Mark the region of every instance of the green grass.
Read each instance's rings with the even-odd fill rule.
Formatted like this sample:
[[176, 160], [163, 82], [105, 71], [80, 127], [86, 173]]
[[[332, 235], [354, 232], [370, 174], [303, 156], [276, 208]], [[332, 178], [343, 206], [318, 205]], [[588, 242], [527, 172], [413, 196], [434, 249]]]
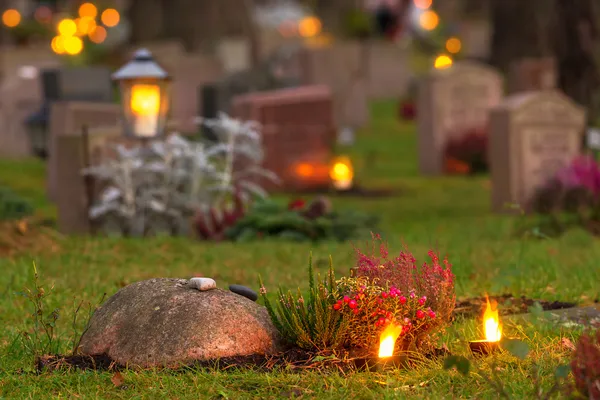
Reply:
[[[222, 288], [233, 282], [256, 287], [258, 274], [262, 274], [266, 287], [306, 288], [306, 268], [309, 251], [313, 252], [318, 273], [326, 271], [328, 256], [332, 254], [337, 274], [347, 273], [354, 261], [351, 244], [324, 243], [317, 245], [285, 243], [213, 244], [184, 239], [121, 240], [75, 237], [62, 240], [62, 250], [52, 255], [28, 254], [0, 260], [0, 398], [263, 398], [290, 397], [294, 393], [305, 398], [497, 398], [495, 392], [477, 372], [466, 378], [454, 371], [446, 372], [436, 362], [408, 371], [350, 374], [281, 371], [276, 373], [195, 371], [181, 373], [128, 371], [123, 373], [126, 388], [116, 388], [111, 382], [111, 373], [71, 372], [36, 375], [20, 372], [31, 367], [31, 360], [15, 342], [15, 337], [30, 319], [31, 310], [18, 292], [31, 283], [32, 262], [36, 262], [44, 281], [55, 285], [54, 293], [49, 298], [49, 309], [62, 308], [59, 326], [67, 339], [70, 334], [70, 322], [74, 299], [96, 301], [103, 293], [112, 294], [125, 284], [154, 277], [186, 277], [199, 273], [215, 278]], [[454, 267], [458, 297], [507, 293], [538, 298], [581, 302], [598, 297], [600, 282], [600, 248], [596, 239], [582, 232], [574, 232], [556, 240], [526, 241], [512, 237], [513, 218], [490, 214], [488, 178], [422, 178], [417, 171], [415, 126], [397, 123], [395, 104], [378, 102], [373, 108], [373, 123], [359, 135], [357, 146], [350, 152], [355, 161], [359, 178], [368, 186], [388, 186], [401, 190], [396, 197], [384, 199], [334, 199], [334, 206], [360, 209], [381, 214], [383, 230], [391, 248], [399, 251], [404, 244], [422, 261], [431, 247], [448, 256]], [[576, 336], [580, 330], [538, 321], [505, 320], [505, 334], [528, 341], [533, 351], [524, 363], [506, 354], [495, 359], [498, 374], [515, 398], [527, 398], [533, 389], [530, 368], [532, 362], [539, 364], [544, 388], [552, 385], [553, 368], [568, 361], [569, 351], [561, 345], [561, 338]], [[6, 184], [30, 200], [44, 217], [55, 217], [55, 210], [45, 197], [44, 169], [40, 161], [0, 161], [0, 184]], [[466, 354], [465, 340], [478, 338], [479, 321], [465, 321], [454, 324], [443, 340], [455, 354]], [[479, 368], [490, 372], [490, 360], [476, 361]]]

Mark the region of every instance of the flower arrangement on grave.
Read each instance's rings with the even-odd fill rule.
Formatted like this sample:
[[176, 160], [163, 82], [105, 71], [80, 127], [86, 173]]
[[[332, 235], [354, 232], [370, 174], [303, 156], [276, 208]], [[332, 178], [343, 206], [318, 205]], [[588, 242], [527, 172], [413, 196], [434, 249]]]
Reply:
[[324, 197], [318, 197], [307, 203], [302, 199], [294, 199], [286, 206], [267, 199], [254, 202], [244, 214], [233, 222], [224, 232], [225, 238], [235, 241], [245, 241], [263, 238], [274, 238], [298, 241], [309, 241], [332, 240], [344, 241], [366, 237], [377, 225], [378, 219], [373, 216], [356, 211], [334, 211], [330, 201]]
[[336, 350], [350, 350], [361, 351], [365, 354], [375, 354], [382, 343], [383, 333], [392, 328], [399, 334], [393, 347], [400, 352], [410, 350], [423, 355], [431, 350], [434, 336], [448, 325], [455, 303], [454, 280], [450, 264], [446, 259], [442, 260], [433, 252], [429, 252], [430, 262], [418, 267], [416, 260], [410, 252], [402, 252], [395, 258], [389, 257], [387, 247], [378, 235], [374, 235], [370, 255], [356, 248], [356, 264], [351, 275], [336, 279], [331, 264], [326, 279], [314, 278], [311, 262], [309, 265], [309, 294], [306, 299], [299, 290], [297, 295], [279, 289], [277, 301], [274, 306], [270, 301], [262, 281], [260, 281], [262, 297], [274, 323], [282, 335], [291, 345], [313, 351]]
[[600, 234], [600, 166], [592, 156], [579, 156], [549, 179], [546, 183], [536, 190], [526, 208], [539, 216], [533, 223], [537, 226], [538, 230], [545, 235], [558, 235], [573, 227], [581, 227], [596, 235]]
[[[271, 172], [260, 167], [263, 157], [262, 142], [258, 124], [254, 122], [242, 122], [221, 113], [217, 119], [202, 121], [213, 128], [219, 139], [216, 143], [193, 142], [175, 134], [162, 141], [155, 141], [146, 146], [139, 146], [129, 149], [121, 145], [115, 147], [117, 157], [102, 164], [85, 169], [82, 173], [92, 176], [105, 186], [89, 211], [90, 218], [99, 231], [109, 234], [139, 236], [162, 234], [176, 235], [189, 233], [191, 219], [203, 219], [217, 207], [235, 207], [235, 217], [228, 214], [227, 218], [239, 218], [244, 207], [242, 203], [249, 203], [253, 197], [267, 198], [267, 194], [254, 180], [259, 176], [277, 182], [278, 178]], [[238, 162], [243, 162], [246, 167], [242, 170], [234, 169]]]
[[460, 133], [448, 135], [451, 139], [447, 141], [444, 153], [445, 165], [445, 169], [448, 174], [473, 174], [484, 173], [489, 170], [488, 155], [488, 140], [487, 129], [481, 128], [472, 128]]

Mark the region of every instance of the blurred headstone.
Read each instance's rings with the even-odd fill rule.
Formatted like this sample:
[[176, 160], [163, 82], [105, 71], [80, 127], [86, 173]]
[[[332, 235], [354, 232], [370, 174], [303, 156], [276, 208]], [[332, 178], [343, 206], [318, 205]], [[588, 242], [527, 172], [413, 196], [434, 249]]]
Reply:
[[420, 81], [417, 110], [419, 167], [421, 173], [425, 175], [438, 175], [444, 172], [444, 152], [449, 139], [453, 139], [465, 134], [474, 129], [487, 129], [489, 110], [501, 102], [503, 91], [503, 80], [501, 75], [492, 68], [478, 63], [464, 61], [459, 62], [448, 68], [433, 70]]
[[490, 162], [492, 189], [492, 207], [495, 212], [507, 212], [506, 204], [516, 204], [528, 210], [530, 200], [535, 191], [579, 155], [586, 122], [586, 110], [558, 91], [536, 91], [509, 96], [497, 107], [491, 111], [490, 126]]
[[[336, 138], [336, 132], [334, 124], [332, 95], [330, 89], [322, 85], [316, 85], [258, 93], [253, 93], [236, 97], [233, 103], [233, 115], [243, 120], [253, 120], [262, 124], [263, 144], [265, 155], [263, 166], [277, 174], [282, 181], [282, 188], [295, 190], [327, 187], [329, 183], [328, 168]], [[267, 181], [260, 182], [269, 189], [279, 188]]]

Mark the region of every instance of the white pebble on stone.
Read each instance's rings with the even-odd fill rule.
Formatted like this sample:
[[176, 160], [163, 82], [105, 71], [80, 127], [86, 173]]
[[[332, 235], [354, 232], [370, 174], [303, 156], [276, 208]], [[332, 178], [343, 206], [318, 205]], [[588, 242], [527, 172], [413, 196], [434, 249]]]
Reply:
[[211, 290], [216, 288], [216, 281], [210, 278], [198, 277], [194, 277], [189, 280], [188, 283], [189, 286], [196, 289], [200, 291], [206, 291]]

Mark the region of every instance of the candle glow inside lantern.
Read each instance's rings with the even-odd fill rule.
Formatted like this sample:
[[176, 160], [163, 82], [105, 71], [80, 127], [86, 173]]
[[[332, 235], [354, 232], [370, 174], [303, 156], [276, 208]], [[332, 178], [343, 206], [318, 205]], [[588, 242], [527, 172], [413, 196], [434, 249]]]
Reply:
[[470, 348], [473, 353], [484, 355], [497, 351], [499, 348], [500, 341], [502, 337], [502, 331], [499, 319], [499, 314], [496, 302], [490, 303], [489, 298], [486, 298], [486, 309], [483, 316], [484, 333], [486, 338], [485, 340], [470, 341]]
[[135, 53], [133, 59], [119, 70], [113, 74], [112, 78], [120, 83], [121, 98], [125, 123], [126, 135], [141, 138], [155, 138], [163, 135], [165, 130], [167, 114], [169, 109], [171, 79], [165, 70], [157, 64], [148, 50], [142, 49]]

